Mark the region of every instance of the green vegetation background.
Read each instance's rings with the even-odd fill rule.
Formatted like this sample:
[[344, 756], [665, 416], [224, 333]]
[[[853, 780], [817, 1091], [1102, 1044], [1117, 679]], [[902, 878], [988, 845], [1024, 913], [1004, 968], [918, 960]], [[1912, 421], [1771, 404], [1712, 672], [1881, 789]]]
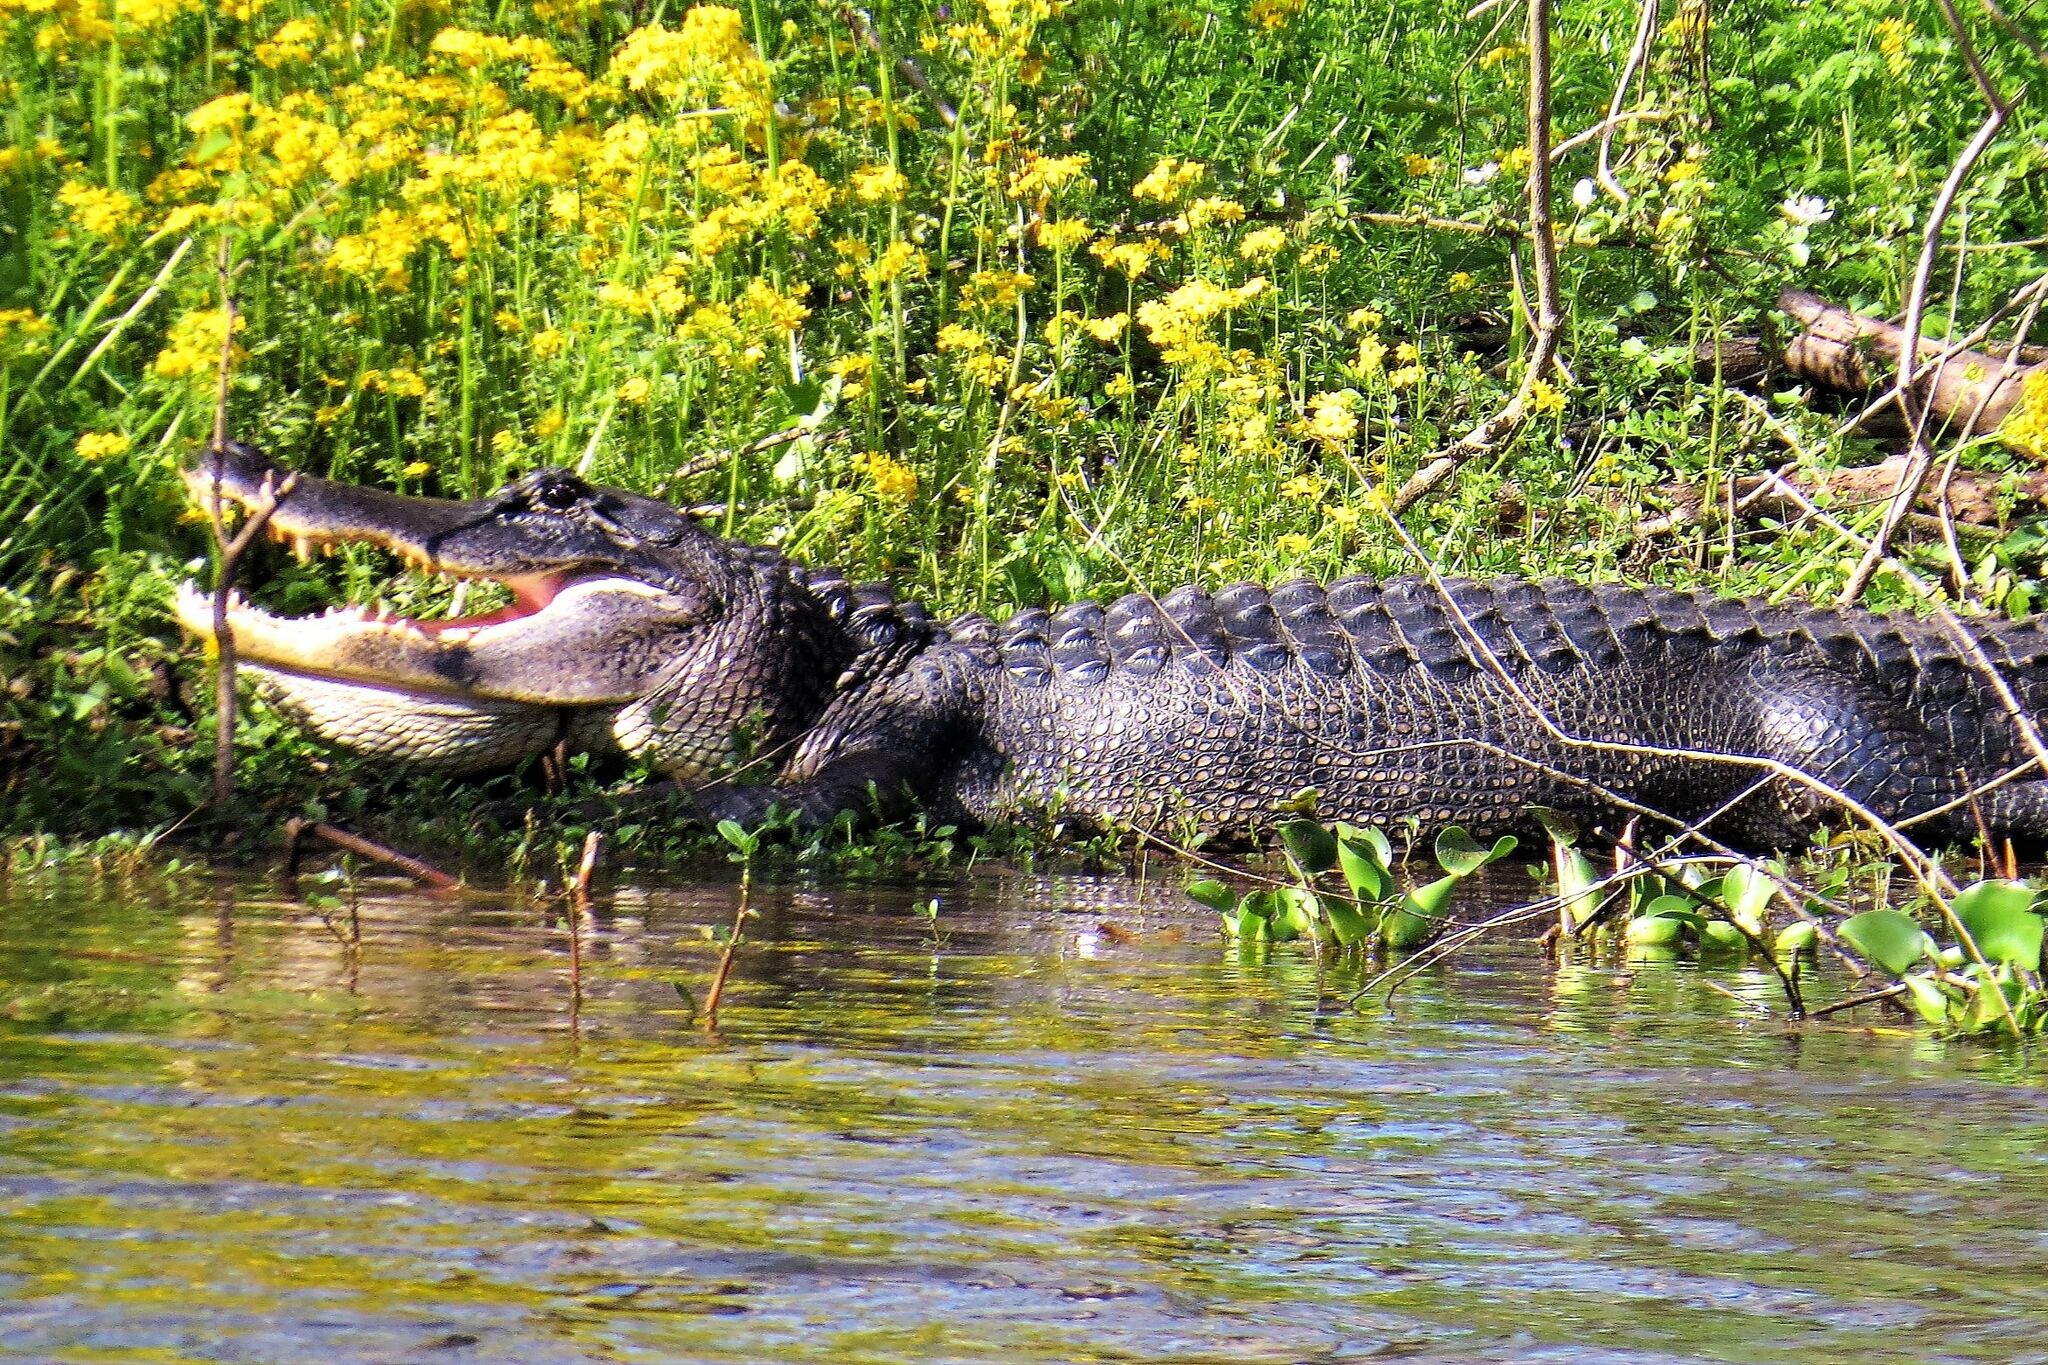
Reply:
[[[209, 553], [175, 476], [210, 433], [227, 291], [237, 304], [229, 429], [298, 468], [415, 491], [467, 496], [549, 462], [699, 506], [731, 532], [898, 582], [942, 610], [1006, 607], [1169, 583], [1412, 568], [1385, 516], [1385, 491], [1503, 402], [1520, 375], [1527, 64], [1514, 4], [1467, 17], [1432, 0], [990, 0], [853, 10], [752, 0], [743, 9], [513, 0], [498, 4], [0, 0], [0, 831], [75, 836], [165, 824], [198, 804], [211, 742], [202, 662], [168, 622], [168, 595]], [[1771, 301], [1792, 283], [1883, 315], [1899, 311], [1930, 202], [1984, 108], [1934, 3], [1751, 4], [1722, 12], [1683, 0], [1658, 8], [1646, 64], [1620, 98], [1608, 188], [1595, 183], [1599, 138], [1572, 141], [1556, 163], [1568, 372], [1538, 390], [1535, 421], [1407, 520], [1446, 571], [1643, 577], [1786, 595], [1838, 588], [1857, 552], [1824, 528], [1714, 524], [1645, 542], [1633, 529], [1691, 483], [1714, 505], [1732, 474], [1782, 464], [1794, 442], [1818, 468], [1880, 456], [1805, 390], [1744, 394], [1693, 360], [1706, 337], [1772, 332]], [[1966, 330], [2042, 272], [2044, 110], [2025, 104], [1974, 171], [1951, 222], [1932, 327]], [[396, 779], [308, 749], [259, 712], [242, 765], [246, 798], [272, 810], [356, 811], [404, 796]], [[1631, 4], [1569, 0], [1556, 16], [1555, 137], [1562, 143], [1605, 118], [1641, 16]], [[300, 569], [278, 554], [266, 600], [292, 611], [377, 592], [390, 566], [355, 553]], [[2001, 610], [2027, 606], [2032, 532], [1967, 542], [1976, 594]], [[1985, 67], [2005, 90], [2040, 75], [2025, 45], [1971, 12]], [[1966, 460], [2013, 484], [2017, 456], [1988, 441]], [[417, 608], [434, 589], [405, 580], [382, 590]]]

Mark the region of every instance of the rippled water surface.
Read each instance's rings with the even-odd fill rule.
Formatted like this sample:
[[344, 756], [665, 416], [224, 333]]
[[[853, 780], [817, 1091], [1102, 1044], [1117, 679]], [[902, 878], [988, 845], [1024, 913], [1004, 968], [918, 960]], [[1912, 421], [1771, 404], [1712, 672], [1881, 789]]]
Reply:
[[[728, 884], [623, 890], [598, 899], [574, 965], [558, 909], [364, 891], [359, 946], [268, 883], [17, 880], [0, 898], [0, 1357], [52, 1361], [1067, 1361], [2048, 1359], [2048, 1109], [2039, 1061], [1863, 1023], [1797, 1028], [1750, 1016], [1705, 981], [1767, 1001], [1766, 979], [1692, 968], [1549, 967], [1526, 942], [1488, 947], [1405, 988], [1394, 1016], [1317, 1009], [1357, 977], [1289, 949], [1246, 962], [1171, 891], [1125, 879], [996, 877], [913, 888], [767, 887], [712, 1035], [697, 1017], [735, 892]], [[937, 937], [915, 906], [938, 895]]]

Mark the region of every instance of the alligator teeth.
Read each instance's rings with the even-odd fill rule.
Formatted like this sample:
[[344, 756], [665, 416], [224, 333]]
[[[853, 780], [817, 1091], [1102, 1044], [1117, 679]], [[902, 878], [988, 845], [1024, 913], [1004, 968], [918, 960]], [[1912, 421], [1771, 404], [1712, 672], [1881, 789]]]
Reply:
[[301, 535], [292, 538], [293, 554], [303, 564], [309, 564], [312, 560], [315, 543], [310, 537]]

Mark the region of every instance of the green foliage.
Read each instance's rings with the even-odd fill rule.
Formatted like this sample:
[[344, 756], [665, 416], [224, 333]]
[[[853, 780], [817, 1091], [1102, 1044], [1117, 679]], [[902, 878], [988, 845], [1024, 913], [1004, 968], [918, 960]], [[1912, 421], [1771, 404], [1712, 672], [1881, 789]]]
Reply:
[[1875, 966], [1898, 981], [1906, 1002], [1922, 1019], [1948, 1036], [2032, 1036], [2048, 1030], [2048, 991], [2040, 976], [2043, 935], [2042, 893], [2022, 882], [1991, 880], [1968, 885], [1950, 901], [1944, 923], [1956, 942], [1944, 945], [1912, 916], [1896, 910], [1873, 910], [1851, 917], [1840, 926], [1842, 939]]
[[[1448, 827], [1435, 839], [1434, 855], [1445, 876], [1403, 892], [1390, 839], [1379, 829], [1339, 823], [1332, 828], [1308, 818], [1285, 821], [1278, 833], [1295, 881], [1293, 885], [1259, 888], [1240, 894], [1216, 879], [1196, 879], [1185, 888], [1191, 898], [1220, 914], [1226, 936], [1244, 943], [1287, 942], [1305, 937], [1343, 949], [1368, 946], [1404, 952], [1424, 945], [1440, 933], [1459, 883], [1514, 851], [1518, 840], [1504, 835], [1490, 848], [1480, 848], [1461, 827]], [[1344, 890], [1327, 885], [1326, 873], [1339, 870]]]

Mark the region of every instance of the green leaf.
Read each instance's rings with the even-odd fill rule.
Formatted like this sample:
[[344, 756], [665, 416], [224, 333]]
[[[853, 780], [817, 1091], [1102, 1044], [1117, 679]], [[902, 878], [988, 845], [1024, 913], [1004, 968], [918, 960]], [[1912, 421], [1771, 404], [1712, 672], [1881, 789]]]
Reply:
[[1922, 961], [1935, 946], [1912, 916], [1896, 910], [1881, 909], [1861, 913], [1843, 922], [1839, 931], [1842, 937], [1864, 957], [1894, 977], [1902, 977]]
[[1574, 846], [1554, 844], [1553, 849], [1559, 894], [1566, 931], [1572, 931], [1592, 917], [1599, 907], [1599, 895], [1593, 890], [1600, 877], [1588, 858]]
[[188, 155], [190, 163], [195, 166], [202, 166], [217, 157], [232, 144], [233, 138], [224, 130], [216, 129], [201, 141]]
[[1698, 931], [1703, 951], [1722, 953], [1744, 952], [1750, 944], [1742, 929], [1735, 924], [1720, 920], [1710, 920], [1700, 925]]
[[1818, 935], [1813, 926], [1804, 920], [1789, 925], [1779, 932], [1774, 943], [1775, 953], [1782, 955], [1813, 953]]
[[1304, 879], [1313, 878], [1336, 864], [1339, 854], [1338, 840], [1322, 825], [1313, 819], [1289, 820], [1280, 826], [1280, 837], [1290, 860]]
[[1283, 887], [1273, 893], [1277, 909], [1272, 918], [1276, 940], [1285, 941], [1313, 934], [1317, 926], [1320, 908], [1316, 894], [1298, 887]]
[[721, 836], [744, 856], [751, 856], [758, 846], [758, 835], [751, 833], [734, 820], [724, 819], [717, 823], [716, 829]]
[[1401, 899], [1401, 905], [1409, 912], [1431, 918], [1440, 918], [1445, 914], [1450, 901], [1462, 879], [1459, 874], [1451, 874], [1408, 892]]
[[1331, 933], [1340, 946], [1349, 947], [1366, 940], [1372, 936], [1372, 926], [1356, 906], [1341, 897], [1326, 894], [1322, 899], [1322, 912], [1331, 929]]
[[1185, 888], [1185, 893], [1198, 903], [1217, 912], [1228, 915], [1234, 911], [1238, 903], [1238, 897], [1234, 891], [1222, 882], [1212, 879], [1201, 879], [1189, 883]]
[[1659, 918], [1675, 920], [1696, 931], [1707, 921], [1690, 898], [1673, 894], [1664, 894], [1653, 898], [1642, 910], [1638, 918]]
[[1687, 925], [1680, 917], [1644, 915], [1631, 920], [1628, 926], [1628, 942], [1632, 946], [1664, 947], [1677, 945], [1682, 941]]
[[1760, 931], [1771, 902], [1778, 890], [1776, 882], [1764, 869], [1745, 863], [1730, 869], [1721, 880], [1721, 901], [1733, 919], [1755, 933]]
[[1390, 869], [1391, 847], [1385, 835], [1376, 829], [1365, 831], [1341, 824], [1338, 828], [1337, 851], [1338, 865], [1352, 893], [1364, 901], [1380, 901], [1390, 896], [1394, 883]]
[[1944, 1024], [1948, 1018], [1952, 998], [1946, 989], [1927, 975], [1916, 973], [1901, 978], [1907, 989], [1907, 1001], [1926, 1023], [1937, 1026]]
[[2011, 881], [1984, 881], [1962, 890], [1950, 904], [1987, 962], [2010, 962], [2034, 972], [2040, 969], [2043, 940], [2043, 919], [2032, 911], [2035, 893], [2022, 883]]
[[1502, 835], [1489, 850], [1478, 846], [1462, 826], [1448, 826], [1437, 835], [1434, 848], [1436, 860], [1446, 873], [1459, 877], [1470, 876], [1489, 864], [1504, 857], [1518, 846], [1518, 840], [1512, 835]]
[[1379, 928], [1380, 937], [1387, 947], [1394, 950], [1407, 950], [1424, 944], [1436, 934], [1437, 926], [1433, 920], [1403, 907], [1388, 908], [1381, 918]]

